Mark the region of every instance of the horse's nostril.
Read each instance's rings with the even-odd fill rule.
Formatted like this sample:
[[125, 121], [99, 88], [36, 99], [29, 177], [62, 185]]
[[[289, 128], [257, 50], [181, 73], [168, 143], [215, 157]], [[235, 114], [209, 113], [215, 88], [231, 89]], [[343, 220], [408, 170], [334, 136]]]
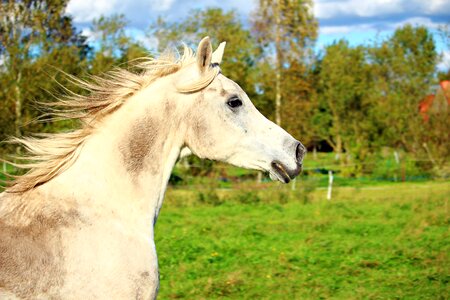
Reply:
[[296, 158], [299, 163], [301, 163], [303, 158], [307, 151], [305, 147], [300, 143], [298, 143], [296, 149]]

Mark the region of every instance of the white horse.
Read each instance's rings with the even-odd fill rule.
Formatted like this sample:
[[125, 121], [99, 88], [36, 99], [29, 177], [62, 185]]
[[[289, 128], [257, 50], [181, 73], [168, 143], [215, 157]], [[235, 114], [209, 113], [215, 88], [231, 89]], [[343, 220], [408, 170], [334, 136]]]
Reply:
[[224, 50], [225, 42], [213, 53], [210, 41], [207, 36], [200, 42], [196, 56], [188, 47], [181, 58], [165, 57], [140, 63], [141, 72], [137, 74], [118, 69], [101, 78], [95, 77], [91, 83], [72, 78], [80, 86], [90, 91], [88, 96], [77, 95], [68, 91], [66, 96], [58, 101], [60, 117], [82, 119], [84, 125], [76, 131], [18, 140], [30, 151], [30, 162], [18, 167], [31, 168], [28, 173], [17, 178], [0, 197], [0, 299], [156, 299], [159, 282], [157, 258], [154, 241], [154, 226], [160, 210], [171, 171], [182, 149], [186, 147], [199, 157], [227, 162], [237, 166], [270, 172], [272, 178], [286, 183], [300, 173], [305, 149], [302, 144], [258, 112], [242, 89], [235, 83], [220, 73], [220, 64]]

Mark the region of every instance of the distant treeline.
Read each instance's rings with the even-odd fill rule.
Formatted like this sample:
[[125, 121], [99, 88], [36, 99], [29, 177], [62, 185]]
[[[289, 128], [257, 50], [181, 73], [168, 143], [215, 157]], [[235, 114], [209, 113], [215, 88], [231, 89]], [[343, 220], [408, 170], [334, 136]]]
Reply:
[[[433, 35], [427, 27], [407, 25], [397, 29], [391, 36], [377, 40], [365, 46], [352, 46], [345, 40], [336, 41], [318, 53], [314, 51], [319, 25], [312, 12], [312, 0], [260, 0], [248, 23], [244, 24], [237, 12], [211, 8], [187, 12], [186, 17], [176, 22], [166, 22], [162, 16], [146, 30], [146, 39], [138, 39], [126, 31], [128, 22], [123, 15], [104, 16], [92, 21], [88, 40], [74, 24], [71, 16], [65, 14], [68, 1], [7, 0], [0, 3], [0, 140], [32, 133], [68, 130], [77, 124], [71, 122], [42, 120], [38, 122], [31, 122], [43, 113], [35, 103], [51, 101], [54, 94], [67, 93], [63, 86], [79, 91], [71, 85], [65, 73], [83, 78], [104, 73], [116, 66], [132, 68], [132, 60], [179, 45], [180, 40], [194, 47], [203, 36], [210, 35], [216, 47], [220, 41], [228, 41], [221, 70], [225, 75], [239, 83], [262, 112], [285, 128], [311, 149], [330, 149], [336, 152], [342, 163], [366, 161], [387, 147], [397, 151], [403, 151], [418, 160], [423, 159], [431, 163], [427, 166], [438, 174], [447, 174], [450, 155], [450, 128], [448, 104], [440, 105], [438, 109], [430, 110], [426, 119], [419, 113], [419, 104], [441, 80], [450, 79], [450, 70], [438, 72], [437, 67], [440, 58]], [[450, 48], [449, 27], [441, 27], [440, 31], [445, 47]], [[2, 143], [0, 150], [2, 155], [20, 150]]]

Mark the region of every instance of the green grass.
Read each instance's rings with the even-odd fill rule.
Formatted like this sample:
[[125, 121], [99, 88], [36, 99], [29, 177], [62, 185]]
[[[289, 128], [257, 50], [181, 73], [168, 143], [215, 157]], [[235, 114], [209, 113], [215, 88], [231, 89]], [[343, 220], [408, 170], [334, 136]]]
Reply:
[[[290, 190], [292, 186], [265, 182], [257, 184], [254, 178], [246, 179], [253, 172], [227, 166], [217, 173], [231, 176], [231, 181], [223, 182], [217, 179], [223, 175], [187, 177], [187, 181], [169, 189], [156, 227], [155, 238], [159, 256], [161, 283], [159, 299], [404, 299], [450, 299], [450, 264], [449, 260], [450, 248], [448, 200], [450, 193], [450, 182], [417, 182], [425, 179], [406, 176], [407, 180], [416, 180], [416, 182], [394, 182], [383, 177], [353, 178], [335, 174], [332, 202], [325, 200], [328, 177], [311, 171], [297, 179], [297, 191]], [[331, 155], [318, 155], [317, 167], [334, 162]], [[14, 169], [6, 164], [9, 172], [14, 173]]]
[[[332, 202], [325, 201], [325, 189], [311, 190], [306, 198], [297, 191], [275, 185], [257, 192], [235, 191], [206, 191], [201, 197], [197, 191], [169, 190], [156, 229], [155, 237], [159, 256], [161, 283], [159, 299], [416, 299], [449, 299], [449, 254], [450, 249], [448, 203], [450, 188], [449, 182], [429, 182], [425, 183], [399, 183], [367, 188], [336, 187]], [[214, 197], [214, 201], [205, 201], [205, 197]], [[246, 196], [250, 197], [251, 201], [245, 201]]]

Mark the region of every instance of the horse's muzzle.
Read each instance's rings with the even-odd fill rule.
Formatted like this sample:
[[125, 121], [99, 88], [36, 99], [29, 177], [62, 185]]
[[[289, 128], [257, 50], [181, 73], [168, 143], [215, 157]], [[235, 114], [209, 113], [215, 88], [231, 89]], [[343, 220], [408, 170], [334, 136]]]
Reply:
[[271, 165], [273, 172], [277, 174], [281, 182], [288, 183], [298, 175], [302, 170], [302, 164], [298, 164], [296, 169], [289, 169], [281, 163], [278, 161], [272, 161]]
[[285, 183], [288, 183], [298, 175], [299, 175], [302, 170], [303, 164], [303, 159], [307, 151], [305, 147], [299, 142], [296, 145], [295, 157], [296, 159], [296, 169], [291, 169], [289, 168], [281, 162], [277, 160], [272, 161], [271, 166], [272, 172], [276, 174], [279, 180]]

